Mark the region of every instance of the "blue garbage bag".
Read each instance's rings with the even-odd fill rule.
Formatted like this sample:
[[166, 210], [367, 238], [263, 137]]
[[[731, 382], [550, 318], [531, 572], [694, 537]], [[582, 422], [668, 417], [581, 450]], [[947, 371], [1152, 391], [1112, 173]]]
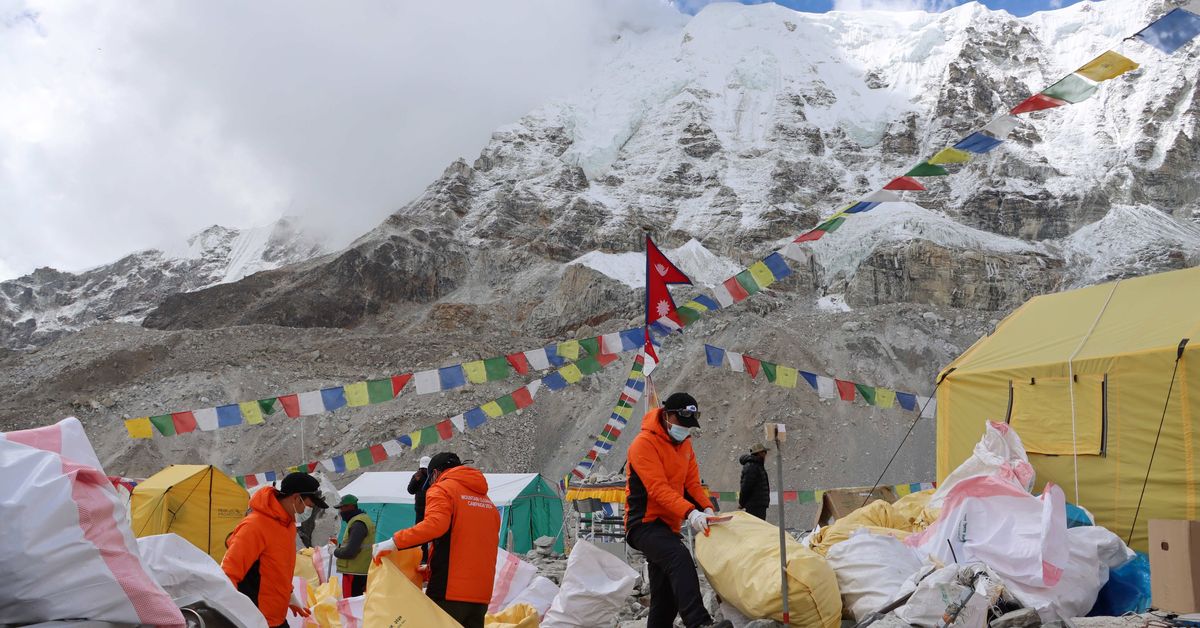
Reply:
[[1066, 509], [1067, 527], [1070, 528], [1094, 525], [1094, 521], [1088, 511], [1083, 508], [1071, 503], [1066, 503]]
[[1110, 570], [1109, 580], [1100, 591], [1096, 602], [1088, 616], [1119, 616], [1128, 612], [1143, 613], [1149, 609], [1151, 601], [1151, 584], [1149, 559], [1147, 554], [1138, 551], [1136, 557], [1119, 567]]

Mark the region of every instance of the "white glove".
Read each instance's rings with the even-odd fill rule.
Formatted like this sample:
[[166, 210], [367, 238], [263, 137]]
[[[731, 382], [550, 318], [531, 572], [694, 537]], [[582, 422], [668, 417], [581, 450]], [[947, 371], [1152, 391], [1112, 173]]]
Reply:
[[695, 533], [701, 533], [709, 528], [706, 514], [698, 510], [693, 510], [687, 515], [687, 522]]
[[379, 555], [382, 551], [395, 551], [397, 548], [393, 539], [388, 538], [388, 540], [372, 545], [372, 557]]
[[709, 517], [716, 516], [714, 511], [711, 507], [704, 510], [704, 514]]

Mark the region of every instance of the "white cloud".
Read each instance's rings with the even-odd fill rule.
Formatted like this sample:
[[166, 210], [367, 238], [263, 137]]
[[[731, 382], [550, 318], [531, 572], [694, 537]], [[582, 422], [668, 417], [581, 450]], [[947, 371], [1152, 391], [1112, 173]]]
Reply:
[[170, 244], [208, 225], [249, 226], [266, 223], [284, 213], [301, 215], [336, 240], [344, 241], [370, 228], [416, 194], [458, 156], [473, 158], [492, 130], [582, 83], [617, 29], [677, 24], [681, 16], [658, 0], [563, 2], [556, 0], [327, 3], [315, 0], [246, 3], [224, 0], [124, 3], [23, 0], [0, 10], [0, 200], [0, 280], [42, 265], [76, 269], [105, 262], [136, 249]]

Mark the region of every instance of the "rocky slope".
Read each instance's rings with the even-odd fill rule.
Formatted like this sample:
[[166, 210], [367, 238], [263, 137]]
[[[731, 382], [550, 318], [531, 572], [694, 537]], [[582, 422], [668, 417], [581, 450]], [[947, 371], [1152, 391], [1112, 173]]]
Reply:
[[[697, 279], [697, 287], [675, 289], [680, 303], [784, 242], [1098, 54], [1164, 10], [1164, 1], [1105, 0], [1020, 19], [970, 3], [944, 13], [798, 13], [776, 6], [710, 5], [680, 30], [621, 34], [592, 88], [498, 129], [476, 160], [454, 162], [426, 191], [343, 251], [200, 289], [176, 289], [155, 299], [142, 328], [112, 323], [70, 334], [39, 350], [0, 357], [0, 429], [42, 423], [72, 412], [80, 414], [113, 470], [139, 476], [171, 461], [211, 461], [237, 473], [268, 470], [376, 443], [460, 412], [514, 388], [513, 381], [348, 410], [315, 418], [135, 443], [125, 437], [119, 419], [316, 388], [538, 347], [551, 340], [615, 331], [639, 321], [642, 237], [648, 231]], [[819, 400], [806, 390], [788, 391], [703, 366], [703, 342], [858, 381], [928, 393], [934, 373], [1028, 296], [1069, 287], [1200, 263], [1199, 190], [1195, 159], [1200, 121], [1200, 47], [1194, 43], [1170, 58], [1134, 42], [1121, 49], [1144, 68], [1105, 84], [1097, 96], [1078, 105], [1025, 116], [1012, 141], [900, 203], [886, 203], [811, 246], [814, 260], [769, 291], [709, 316], [667, 343], [658, 387], [698, 391], [711, 419], [697, 443], [710, 484], [725, 491], [736, 487], [736, 453], [758, 439], [764, 422], [787, 422], [795, 436], [786, 456], [789, 489], [871, 483], [913, 418], [903, 413]], [[490, 470], [536, 470], [557, 478], [571, 467], [608, 416], [628, 366], [624, 364], [451, 442]], [[922, 481], [933, 477], [932, 423], [921, 422], [885, 482]], [[627, 436], [607, 462], [619, 466]], [[413, 462], [403, 457], [380, 468], [405, 468]]]

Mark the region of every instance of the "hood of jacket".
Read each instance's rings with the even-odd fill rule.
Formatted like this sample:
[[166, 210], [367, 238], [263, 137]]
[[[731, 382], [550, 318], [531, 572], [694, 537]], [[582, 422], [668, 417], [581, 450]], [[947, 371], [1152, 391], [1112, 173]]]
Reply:
[[643, 420], [641, 430], [650, 434], [654, 437], [672, 445], [678, 447], [683, 443], [675, 441], [670, 435], [664, 425], [663, 410], [660, 408], [652, 411], [653, 420]]
[[257, 491], [250, 499], [249, 505], [252, 510], [283, 524], [294, 524], [295, 520], [294, 516], [288, 513], [279, 501], [276, 495], [276, 490], [270, 486]]
[[467, 466], [458, 466], [440, 473], [435, 484], [452, 490], [454, 489], [446, 484], [455, 484], [460, 492], [487, 496], [488, 486], [485, 476], [477, 469]]
[[744, 465], [752, 463], [754, 464], [763, 465], [764, 461], [754, 454], [743, 454], [739, 459], [740, 464]]

